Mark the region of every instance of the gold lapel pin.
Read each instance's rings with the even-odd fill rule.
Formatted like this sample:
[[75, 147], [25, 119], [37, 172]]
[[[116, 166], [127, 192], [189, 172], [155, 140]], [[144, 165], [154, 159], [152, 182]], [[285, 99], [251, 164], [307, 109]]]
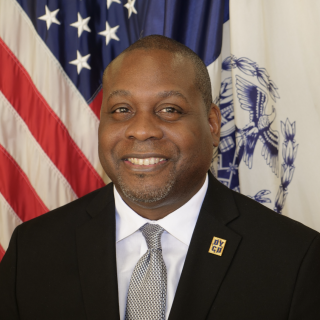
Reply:
[[217, 237], [213, 237], [213, 239], [208, 252], [219, 256], [222, 256], [223, 251], [225, 247], [226, 241], [226, 240]]

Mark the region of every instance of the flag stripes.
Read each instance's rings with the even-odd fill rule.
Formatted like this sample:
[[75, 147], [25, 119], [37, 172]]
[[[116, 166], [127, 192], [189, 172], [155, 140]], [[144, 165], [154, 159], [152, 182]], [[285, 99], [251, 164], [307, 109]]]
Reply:
[[[9, 50], [0, 38], [0, 63], [3, 67], [0, 76], [0, 89], [8, 100], [28, 126], [31, 132], [52, 161], [66, 178], [77, 195], [82, 196], [104, 185], [103, 181], [83, 154], [71, 138], [67, 130], [35, 87], [30, 77], [19, 62]], [[73, 169], [77, 172], [81, 172], [81, 175], [76, 175], [72, 173]], [[20, 90], [15, 90], [17, 86]]]
[[0, 118], [6, 125], [0, 127], [0, 143], [15, 160], [24, 173], [26, 174], [30, 182], [48, 209], [51, 210], [78, 198], [65, 178], [52, 162], [35, 139], [22, 119], [0, 91]]
[[2, 247], [0, 243], [0, 263], [5, 253], [5, 251]]
[[45, 44], [38, 34], [29, 18], [17, 2], [13, 0], [0, 1], [0, 37], [14, 55], [20, 62], [24, 69], [31, 78], [38, 91], [65, 127], [74, 142], [82, 152], [84, 156], [106, 184], [110, 181], [103, 170], [98, 157], [97, 136], [99, 120], [77, 89], [67, 76], [59, 63], [50, 50]]
[[[13, 210], [1, 193], [0, 194], [0, 247], [1, 245], [4, 250], [7, 250], [11, 236], [16, 226], [21, 225], [22, 221]], [[0, 262], [1, 260], [1, 252], [0, 254]]]
[[22, 221], [26, 221], [36, 217], [48, 211], [48, 208], [44, 204], [30, 183], [28, 178], [15, 161], [4, 148], [0, 144], [0, 177], [1, 175], [0, 184], [0, 192], [10, 205]]
[[89, 104], [89, 105], [92, 110], [96, 115], [98, 118], [99, 120], [100, 118], [100, 111], [102, 102], [103, 92], [101, 88], [100, 90], [93, 101]]

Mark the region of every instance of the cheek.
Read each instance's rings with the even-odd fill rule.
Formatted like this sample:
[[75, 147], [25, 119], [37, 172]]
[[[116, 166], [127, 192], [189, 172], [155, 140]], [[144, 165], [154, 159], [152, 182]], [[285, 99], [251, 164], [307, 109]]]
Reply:
[[118, 131], [116, 130], [112, 130], [112, 126], [105, 125], [99, 127], [99, 131], [98, 138], [99, 136], [98, 144], [100, 160], [102, 162], [110, 162], [112, 159], [112, 153], [114, 152], [116, 144], [119, 139], [118, 134], [114, 134]]
[[208, 134], [204, 129], [199, 126], [195, 126], [190, 125], [183, 129], [185, 130], [179, 130], [175, 136], [175, 140], [177, 141], [177, 144], [186, 155], [189, 154], [193, 154], [202, 153], [210, 143], [208, 139]]
[[210, 166], [213, 150], [213, 148], [210, 133], [202, 129], [204, 128], [196, 127], [198, 128], [191, 129], [185, 132], [184, 135], [180, 136], [179, 142], [177, 143], [180, 148], [180, 154], [182, 155], [182, 159], [188, 167], [208, 167]]

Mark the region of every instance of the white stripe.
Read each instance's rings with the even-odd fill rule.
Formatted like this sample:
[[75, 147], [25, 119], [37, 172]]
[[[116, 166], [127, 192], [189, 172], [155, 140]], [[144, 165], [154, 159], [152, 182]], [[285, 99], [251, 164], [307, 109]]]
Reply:
[[210, 78], [211, 82], [212, 94], [213, 101], [218, 97], [220, 96], [221, 78], [221, 62], [222, 64], [221, 57], [221, 53], [216, 60], [209, 65], [208, 64], [207, 68]]
[[[208, 72], [210, 77], [212, 93], [212, 99], [215, 103], [220, 96], [221, 78], [221, 54], [220, 54], [217, 59], [208, 66], [207, 67]], [[215, 147], [213, 150], [213, 158], [214, 160], [211, 165], [211, 169], [212, 173], [216, 176], [218, 169], [218, 159], [217, 155], [219, 150]], [[219, 105], [219, 103], [216, 104]]]
[[25, 123], [16, 111], [11, 105], [0, 90], [0, 116], [1, 122], [6, 125], [0, 126], [0, 143], [15, 160], [26, 175], [37, 193], [49, 210], [54, 209], [78, 198], [65, 178], [52, 162], [33, 136]]
[[21, 220], [0, 192], [0, 243], [4, 250], [6, 251], [8, 247], [11, 236], [15, 228], [23, 222]]
[[57, 60], [37, 33], [32, 23], [27, 15], [16, 1], [12, 0], [0, 0], [0, 36], [28, 72], [37, 88], [44, 98], [66, 127], [70, 135], [75, 142], [98, 173], [106, 183], [110, 182], [103, 170], [98, 157], [97, 137], [99, 121], [80, 93], [68, 77]]

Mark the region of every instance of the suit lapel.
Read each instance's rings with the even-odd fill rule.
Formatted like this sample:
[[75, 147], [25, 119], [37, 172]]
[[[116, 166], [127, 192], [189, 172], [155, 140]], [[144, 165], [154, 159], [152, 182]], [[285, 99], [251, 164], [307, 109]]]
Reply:
[[[227, 223], [235, 219], [239, 214], [233, 198], [232, 192], [227, 188], [222, 185], [209, 174], [209, 185], [192, 238], [184, 266], [170, 313], [169, 320], [188, 319], [195, 319], [200, 320], [205, 319], [216, 296], [235, 254], [242, 237], [226, 226]], [[227, 240], [222, 256], [215, 255], [208, 252], [213, 236]]]
[[83, 225], [77, 229], [77, 250], [80, 278], [85, 307], [88, 320], [119, 319], [118, 287], [117, 282], [116, 256], [115, 239], [115, 210], [113, 194], [113, 185], [111, 184], [101, 190], [92, 202], [87, 209], [91, 219]]

